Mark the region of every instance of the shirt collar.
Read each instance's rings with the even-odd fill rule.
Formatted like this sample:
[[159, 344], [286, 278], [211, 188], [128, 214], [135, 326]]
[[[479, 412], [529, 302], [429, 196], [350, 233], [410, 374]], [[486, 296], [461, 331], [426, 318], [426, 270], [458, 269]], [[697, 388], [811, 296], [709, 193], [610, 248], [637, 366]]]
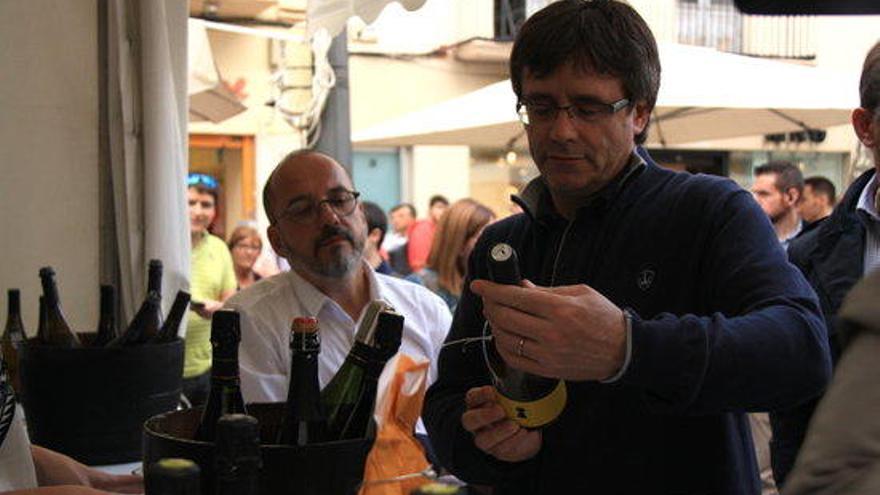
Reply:
[[865, 211], [873, 220], [880, 221], [880, 214], [878, 214], [877, 203], [877, 199], [878, 183], [877, 174], [874, 174], [870, 181], [866, 184], [862, 191], [857, 204], [857, 210]]
[[[296, 297], [309, 315], [318, 315], [327, 304], [337, 304], [333, 300], [300, 275], [293, 268], [288, 272], [290, 285]], [[370, 300], [374, 300], [380, 298], [379, 282], [375, 273], [365, 260], [362, 262], [366, 271], [370, 296]]]
[[[512, 196], [513, 200], [521, 206], [532, 218], [536, 219], [558, 214], [552, 204], [548, 189], [542, 177], [539, 176], [528, 183], [519, 196]], [[634, 148], [627, 163], [624, 168], [611, 182], [589, 197], [585, 205], [599, 200], [611, 201], [621, 188], [634, 173], [647, 164], [643, 157]]]

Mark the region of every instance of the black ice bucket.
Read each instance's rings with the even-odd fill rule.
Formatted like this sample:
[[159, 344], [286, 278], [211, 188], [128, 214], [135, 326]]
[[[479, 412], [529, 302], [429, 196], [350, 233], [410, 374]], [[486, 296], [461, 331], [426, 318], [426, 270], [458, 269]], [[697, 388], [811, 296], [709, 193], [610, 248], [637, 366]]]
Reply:
[[[263, 466], [260, 477], [260, 494], [265, 495], [287, 494], [292, 495], [353, 495], [362, 481], [366, 458], [372, 446], [373, 438], [332, 442], [310, 445], [303, 448], [274, 444], [284, 413], [284, 403], [247, 404], [248, 413], [259, 421], [261, 429], [261, 453]], [[213, 443], [192, 440], [201, 418], [202, 408], [168, 412], [150, 419], [144, 424], [144, 461], [145, 466], [165, 457], [176, 457], [190, 459], [200, 466], [202, 475], [201, 486], [203, 495], [215, 494], [214, 455]]]
[[20, 365], [23, 392], [22, 399], [31, 441], [38, 445], [59, 451], [89, 465], [102, 465], [137, 461], [142, 458], [142, 430], [144, 421], [158, 414], [176, 409], [179, 403], [185, 344], [180, 339], [166, 343], [114, 348], [93, 348], [87, 347], [72, 349], [45, 346], [33, 339], [23, 346]]

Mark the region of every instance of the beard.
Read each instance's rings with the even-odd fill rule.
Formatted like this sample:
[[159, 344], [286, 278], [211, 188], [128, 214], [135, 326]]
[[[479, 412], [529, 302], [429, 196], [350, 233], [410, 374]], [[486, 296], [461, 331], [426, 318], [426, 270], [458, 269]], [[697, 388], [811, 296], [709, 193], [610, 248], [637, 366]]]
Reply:
[[[289, 248], [291, 266], [301, 266], [322, 277], [338, 279], [343, 278], [352, 273], [362, 261], [363, 252], [365, 243], [365, 239], [356, 239], [351, 231], [340, 226], [326, 225], [314, 243], [311, 256], [304, 256], [296, 254]], [[324, 246], [325, 243], [339, 237], [343, 238], [352, 248], [347, 250], [345, 244], [335, 243], [329, 246]], [[325, 251], [325, 259], [321, 258], [321, 250]]]

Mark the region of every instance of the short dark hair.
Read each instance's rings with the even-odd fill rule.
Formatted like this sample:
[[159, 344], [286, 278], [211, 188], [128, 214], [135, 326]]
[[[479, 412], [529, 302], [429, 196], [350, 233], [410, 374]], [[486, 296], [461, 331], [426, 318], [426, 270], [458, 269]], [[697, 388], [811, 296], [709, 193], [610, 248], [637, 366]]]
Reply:
[[212, 196], [216, 205], [219, 201], [219, 193], [218, 188], [212, 188], [199, 184], [193, 185], [188, 186], [188, 189], [192, 189], [201, 194], [208, 194]]
[[439, 195], [434, 195], [430, 198], [429, 203], [429, 208], [434, 206], [435, 204], [440, 203], [445, 204], [443, 205], [449, 206], [449, 201], [445, 196], [441, 195], [437, 194]]
[[815, 176], [804, 179], [805, 186], [809, 186], [815, 194], [825, 195], [828, 200], [829, 204], [833, 206], [836, 202], [836, 189], [833, 183], [827, 178], [819, 176]]
[[799, 168], [787, 161], [772, 161], [755, 168], [755, 177], [763, 175], [772, 174], [776, 175], [775, 185], [780, 192], [786, 192], [793, 187], [802, 195], [804, 184], [803, 176]]
[[880, 112], [880, 41], [869, 50], [864, 63], [860, 81], [860, 106], [867, 110]]
[[417, 213], [416, 209], [412, 204], [408, 203], [401, 203], [391, 208], [390, 213], [392, 213], [401, 209], [405, 208], [409, 209], [410, 212], [413, 218], [417, 218]]
[[381, 246], [387, 231], [387, 218], [385, 213], [380, 206], [375, 203], [368, 201], [363, 201], [362, 204], [366, 219], [368, 230], [368, 234], [377, 228], [381, 231], [381, 235], [377, 244]]
[[[622, 81], [627, 96], [633, 104], [643, 101], [647, 104], [649, 112], [653, 110], [659, 89], [661, 69], [656, 41], [648, 26], [639, 14], [629, 5], [613, 0], [560, 0], [535, 13], [523, 24], [514, 43], [510, 59], [510, 73], [513, 89], [518, 98], [522, 98], [522, 82], [525, 68], [537, 77], [547, 76], [563, 65], [570, 63], [578, 70], [587, 70], [616, 77]], [[648, 132], [648, 125], [636, 137], [636, 144], [645, 143]]]

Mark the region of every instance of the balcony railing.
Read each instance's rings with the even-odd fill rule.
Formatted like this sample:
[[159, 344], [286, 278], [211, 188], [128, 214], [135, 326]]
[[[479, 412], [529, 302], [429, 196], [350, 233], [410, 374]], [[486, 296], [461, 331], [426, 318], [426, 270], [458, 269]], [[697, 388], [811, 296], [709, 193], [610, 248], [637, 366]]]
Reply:
[[727, 52], [760, 57], [811, 60], [816, 57], [815, 42], [813, 31], [813, 18], [808, 16], [777, 16], [771, 17], [742, 15], [729, 0], [704, 0], [696, 1], [678, 0], [678, 43], [710, 47]]

